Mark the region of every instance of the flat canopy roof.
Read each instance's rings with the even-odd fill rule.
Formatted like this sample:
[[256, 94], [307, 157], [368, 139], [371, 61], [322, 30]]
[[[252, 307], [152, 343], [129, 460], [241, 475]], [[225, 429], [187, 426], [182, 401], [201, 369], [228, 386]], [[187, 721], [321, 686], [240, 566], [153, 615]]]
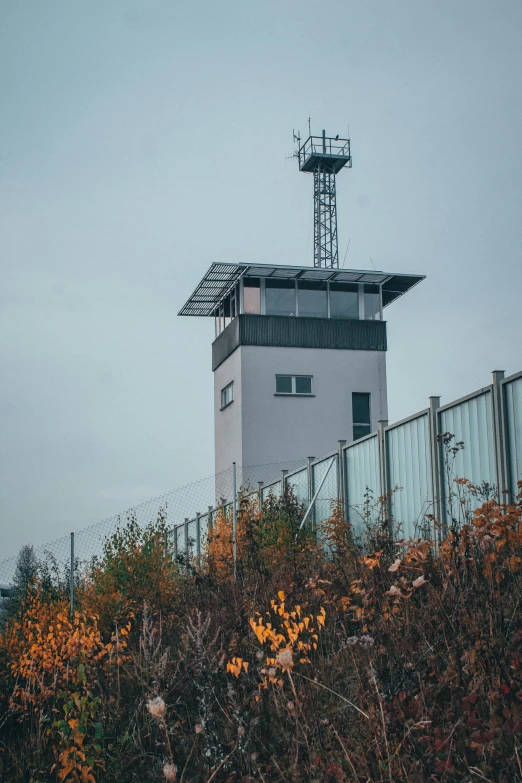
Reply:
[[381, 284], [383, 291], [383, 306], [386, 306], [424, 279], [425, 275], [417, 275], [394, 273], [387, 273], [380, 271], [345, 269], [334, 269], [262, 264], [239, 263], [213, 263], [191, 296], [179, 312], [180, 316], [212, 316], [218, 304], [229, 292], [240, 277], [261, 277], [353, 283]]

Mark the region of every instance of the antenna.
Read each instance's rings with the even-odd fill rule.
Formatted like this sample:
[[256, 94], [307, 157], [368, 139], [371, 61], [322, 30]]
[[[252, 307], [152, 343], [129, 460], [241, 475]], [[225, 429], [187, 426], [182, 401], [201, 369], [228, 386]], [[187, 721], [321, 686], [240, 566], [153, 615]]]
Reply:
[[342, 139], [338, 136], [328, 138], [324, 129], [321, 136], [311, 136], [311, 121], [308, 117], [309, 137], [301, 146], [300, 136], [293, 135], [298, 144], [297, 156], [300, 171], [313, 173], [314, 177], [314, 267], [339, 268], [336, 199], [336, 173], [345, 167], [351, 168], [352, 163], [349, 139]]
[[346, 250], [343, 261], [342, 266], [342, 268], [344, 268], [348, 252], [351, 240], [351, 238], [349, 238]]

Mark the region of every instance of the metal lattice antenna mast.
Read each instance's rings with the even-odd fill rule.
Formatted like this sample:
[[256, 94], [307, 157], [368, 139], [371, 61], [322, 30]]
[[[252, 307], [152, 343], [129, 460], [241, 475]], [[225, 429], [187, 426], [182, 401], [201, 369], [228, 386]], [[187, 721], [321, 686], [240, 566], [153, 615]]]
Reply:
[[352, 163], [349, 139], [327, 137], [324, 129], [321, 137], [312, 135], [301, 145], [300, 135], [293, 134], [298, 146], [296, 154], [298, 158], [300, 171], [312, 172], [314, 176], [314, 267], [339, 268], [336, 199], [336, 173], [346, 166], [351, 167]]

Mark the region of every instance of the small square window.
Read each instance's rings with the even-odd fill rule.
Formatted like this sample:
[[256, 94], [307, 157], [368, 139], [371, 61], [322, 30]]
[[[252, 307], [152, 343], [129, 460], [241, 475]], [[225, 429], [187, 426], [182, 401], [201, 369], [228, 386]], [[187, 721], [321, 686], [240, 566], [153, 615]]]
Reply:
[[232, 382], [221, 390], [221, 409], [223, 409], [232, 403], [234, 399], [234, 383]]
[[282, 375], [276, 375], [276, 394], [292, 394], [293, 392], [292, 376]]
[[276, 394], [291, 395], [306, 395], [313, 396], [312, 383], [312, 376], [276, 375]]
[[312, 380], [311, 376], [295, 376], [295, 394], [312, 394]]

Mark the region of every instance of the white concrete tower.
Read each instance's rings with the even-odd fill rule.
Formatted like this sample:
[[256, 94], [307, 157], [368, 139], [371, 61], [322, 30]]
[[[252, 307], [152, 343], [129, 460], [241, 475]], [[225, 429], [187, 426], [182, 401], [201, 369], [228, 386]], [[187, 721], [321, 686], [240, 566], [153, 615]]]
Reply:
[[324, 131], [322, 137], [310, 137], [297, 151], [301, 171], [314, 173], [315, 228], [314, 233], [314, 267], [214, 262], [178, 315], [214, 317], [216, 335], [212, 347], [212, 367], [214, 374], [215, 473], [229, 469], [234, 461], [243, 468], [243, 481], [249, 477], [248, 466], [305, 460], [307, 456], [321, 456], [333, 451], [339, 439], [354, 440], [375, 431], [378, 421], [387, 419], [386, 355], [387, 343], [383, 308], [413, 287], [423, 276], [339, 268], [335, 195], [335, 173], [351, 163], [349, 141], [326, 138]]
[[234, 461], [239, 465], [248, 466], [305, 459], [308, 455], [319, 456], [333, 451], [339, 439], [354, 440], [376, 430], [378, 421], [387, 419], [386, 358], [386, 323], [382, 318], [382, 308], [407, 291], [423, 278], [417, 275], [390, 274], [376, 271], [321, 269], [307, 267], [214, 263], [179, 314], [214, 316], [216, 336], [212, 346], [212, 368], [214, 373], [215, 473], [229, 469]]

